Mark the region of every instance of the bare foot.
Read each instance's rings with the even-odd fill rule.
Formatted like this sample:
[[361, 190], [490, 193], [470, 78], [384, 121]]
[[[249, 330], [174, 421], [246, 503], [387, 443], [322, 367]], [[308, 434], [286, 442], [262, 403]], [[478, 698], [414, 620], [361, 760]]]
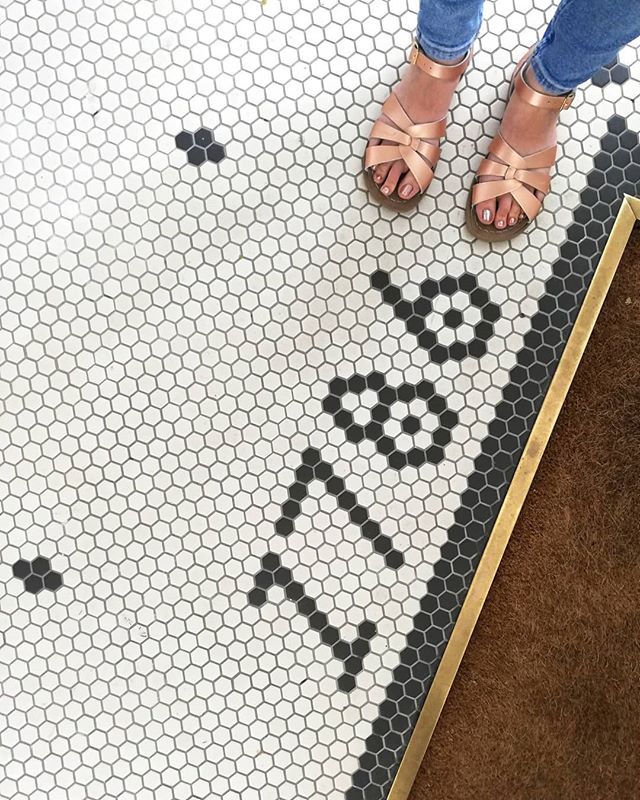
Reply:
[[[556, 144], [556, 129], [559, 110], [532, 106], [521, 98], [517, 92], [513, 92], [506, 106], [500, 128], [503, 138], [522, 155], [526, 156]], [[498, 230], [515, 225], [525, 214], [510, 193], [499, 197], [479, 203], [474, 207], [480, 222], [486, 225], [493, 223]], [[527, 67], [523, 76], [528, 86], [542, 93], [546, 93], [536, 79], [531, 69]], [[479, 176], [479, 181], [499, 179], [492, 176]], [[527, 187], [536, 194], [539, 200], [545, 195], [531, 187]], [[503, 163], [491, 153], [487, 158]]]
[[[407, 113], [416, 124], [437, 121], [445, 116], [449, 108], [453, 93], [459, 80], [457, 76], [450, 79], [435, 78], [414, 65], [410, 65], [401, 80], [394, 88], [394, 92]], [[395, 161], [379, 164], [373, 168], [373, 179], [380, 187], [383, 194], [390, 195], [397, 189], [399, 197], [405, 200], [414, 196], [419, 190], [418, 184], [403, 159]], [[383, 144], [396, 144], [387, 140], [371, 139], [369, 144], [373, 146]], [[379, 119], [393, 126], [393, 122], [383, 113]], [[423, 140], [437, 146], [438, 141], [434, 139]], [[450, 64], [459, 63], [459, 59], [455, 61], [437, 63]]]

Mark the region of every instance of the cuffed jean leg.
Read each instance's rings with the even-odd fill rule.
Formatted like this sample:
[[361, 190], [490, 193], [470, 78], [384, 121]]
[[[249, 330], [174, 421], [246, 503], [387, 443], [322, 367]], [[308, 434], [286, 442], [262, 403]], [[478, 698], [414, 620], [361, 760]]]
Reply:
[[530, 63], [536, 78], [548, 93], [563, 94], [572, 91], [580, 84], [588, 80], [604, 65], [614, 60], [620, 48], [640, 35], [640, 0], [561, 0], [554, 16], [534, 51]]
[[455, 60], [461, 58], [466, 54], [476, 37], [482, 21], [483, 0], [420, 0], [416, 38], [420, 47], [429, 57], [439, 60]]

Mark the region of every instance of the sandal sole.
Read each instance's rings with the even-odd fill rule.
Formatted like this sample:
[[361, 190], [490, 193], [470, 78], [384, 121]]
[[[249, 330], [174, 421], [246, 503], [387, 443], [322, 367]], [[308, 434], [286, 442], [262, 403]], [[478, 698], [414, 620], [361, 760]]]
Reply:
[[472, 205], [472, 190], [470, 190], [468, 196], [465, 212], [467, 229], [475, 238], [489, 242], [500, 242], [509, 241], [524, 231], [529, 226], [530, 221], [525, 218], [515, 225], [501, 230], [497, 229], [494, 225], [485, 225], [479, 221]]

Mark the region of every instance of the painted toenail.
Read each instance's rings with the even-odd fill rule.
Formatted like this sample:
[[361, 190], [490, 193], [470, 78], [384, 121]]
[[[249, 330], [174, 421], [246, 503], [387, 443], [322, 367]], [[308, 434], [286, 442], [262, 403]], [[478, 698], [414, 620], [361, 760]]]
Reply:
[[482, 212], [482, 219], [484, 222], [488, 222], [490, 220], [491, 214], [490, 210], [485, 208]]
[[382, 176], [380, 175], [375, 175], [374, 180], [379, 183], [382, 181]]
[[502, 220], [497, 220], [496, 222], [496, 226], [500, 228], [504, 226], [504, 221]]
[[510, 217], [509, 219], [509, 223], [510, 225], [514, 225], [516, 221], [514, 217]]
[[388, 195], [389, 193], [389, 188], [387, 187], [383, 187], [381, 191], [382, 191], [383, 194]]
[[408, 197], [412, 190], [412, 186], [404, 186], [402, 190], [402, 196], [406, 198], [407, 197]]

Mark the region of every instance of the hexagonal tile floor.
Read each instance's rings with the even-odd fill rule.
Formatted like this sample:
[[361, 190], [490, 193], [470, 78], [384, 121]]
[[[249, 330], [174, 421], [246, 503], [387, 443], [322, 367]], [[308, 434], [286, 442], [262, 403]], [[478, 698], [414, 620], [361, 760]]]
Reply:
[[563, 118], [554, 187], [536, 226], [510, 246], [473, 242], [463, 227], [463, 208], [472, 174], [498, 124], [510, 68], [553, 12], [549, 0], [489, 4], [474, 64], [459, 86], [435, 183], [417, 211], [400, 219], [369, 201], [359, 169], [370, 122], [402, 67], [415, 21], [413, 4], [381, 0], [266, 2], [104, 0], [6, 1], [0, 10], [0, 82], [1, 419], [0, 793], [15, 800], [187, 800], [385, 800], [523, 446], [598, 261], [622, 195], [640, 190], [638, 52], [630, 45], [594, 78]]

